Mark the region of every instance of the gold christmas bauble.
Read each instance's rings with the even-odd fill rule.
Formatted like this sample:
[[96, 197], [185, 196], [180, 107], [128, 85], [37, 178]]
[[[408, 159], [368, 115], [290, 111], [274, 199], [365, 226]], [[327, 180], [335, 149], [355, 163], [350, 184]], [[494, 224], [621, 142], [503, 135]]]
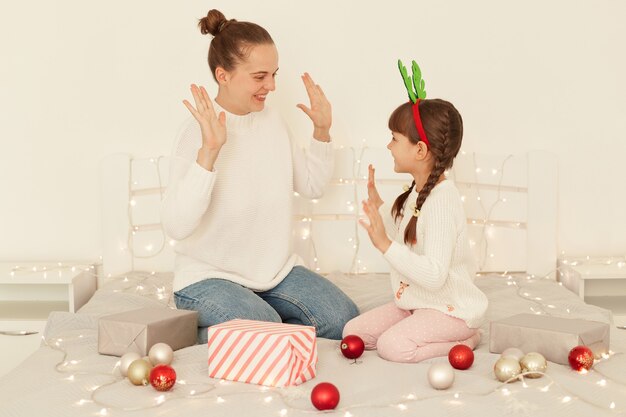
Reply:
[[[521, 373], [521, 368], [519, 362], [512, 357], [508, 356], [507, 357], [503, 357], [497, 360], [494, 366], [494, 373], [496, 377], [499, 381], [504, 382], [516, 377]], [[516, 380], [510, 381], [512, 382]]]
[[523, 373], [530, 372], [524, 376], [531, 378], [538, 378], [542, 376], [545, 372], [547, 368], [547, 362], [544, 356], [537, 352], [530, 352], [523, 356], [520, 362], [521, 367]]
[[137, 359], [132, 362], [128, 368], [127, 374], [130, 381], [135, 385], [149, 385], [149, 375], [152, 368], [151, 364], [147, 361], [143, 359]]

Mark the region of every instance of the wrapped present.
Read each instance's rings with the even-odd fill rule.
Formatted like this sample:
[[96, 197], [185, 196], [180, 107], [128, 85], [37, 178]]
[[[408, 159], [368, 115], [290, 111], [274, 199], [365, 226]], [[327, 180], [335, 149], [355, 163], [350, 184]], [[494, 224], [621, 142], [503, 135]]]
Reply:
[[581, 345], [588, 346], [598, 358], [609, 351], [609, 337], [610, 333], [609, 324], [605, 323], [580, 319], [563, 318], [532, 314], [520, 314], [502, 320], [490, 322], [490, 353], [500, 353], [509, 347], [517, 347], [526, 353], [533, 352], [539, 352], [549, 361], [561, 364], [567, 365], [569, 351], [576, 346]]
[[209, 327], [208, 332], [208, 372], [210, 377], [276, 387], [281, 387], [300, 384], [315, 377], [317, 358], [316, 331], [314, 327], [299, 325], [237, 319]]
[[112, 315], [100, 317], [98, 327], [98, 352], [102, 354], [121, 356], [128, 352], [135, 352], [143, 356], [147, 355], [151, 347], [157, 343], [166, 343], [174, 350], [193, 345], [197, 343], [197, 330], [198, 312], [165, 308], [143, 308]]

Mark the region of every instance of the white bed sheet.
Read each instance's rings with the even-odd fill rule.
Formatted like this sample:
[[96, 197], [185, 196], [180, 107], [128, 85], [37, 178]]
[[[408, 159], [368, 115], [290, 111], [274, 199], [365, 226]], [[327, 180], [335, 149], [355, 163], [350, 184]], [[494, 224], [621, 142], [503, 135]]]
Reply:
[[[97, 323], [99, 316], [153, 305], [167, 307], [171, 302], [171, 274], [152, 274], [136, 272], [111, 280], [77, 314], [51, 313], [42, 347], [0, 381], [0, 416], [153, 416], [157, 415], [212, 416], [306, 416], [318, 413], [309, 400], [311, 390], [318, 382], [332, 382], [340, 389], [341, 400], [336, 410], [322, 413], [329, 416], [409, 416], [502, 415], [556, 416], [626, 415], [626, 354], [626, 331], [611, 327], [611, 357], [597, 362], [590, 373], [579, 374], [564, 366], [550, 362], [545, 377], [503, 385], [493, 376], [493, 365], [500, 355], [488, 353], [488, 322], [523, 312], [529, 312], [610, 322], [609, 311], [585, 304], [573, 294], [553, 281], [544, 279], [528, 279], [519, 275], [508, 276], [492, 275], [478, 277], [476, 282], [487, 295], [490, 303], [481, 343], [475, 352], [475, 362], [469, 370], [456, 372], [456, 380], [449, 390], [437, 391], [429, 386], [426, 376], [429, 365], [448, 359], [438, 358], [416, 364], [398, 364], [381, 360], [374, 351], [367, 351], [355, 365], [341, 355], [337, 341], [318, 339], [319, 359], [316, 378], [300, 386], [281, 389], [275, 389], [212, 379], [207, 376], [207, 347], [199, 345], [176, 351], [173, 364], [179, 379], [172, 391], [161, 394], [150, 387], [137, 387], [121, 377], [116, 365], [119, 358], [97, 354]], [[335, 273], [328, 277], [346, 291], [363, 311], [391, 300], [388, 277], [379, 275], [347, 275]]]

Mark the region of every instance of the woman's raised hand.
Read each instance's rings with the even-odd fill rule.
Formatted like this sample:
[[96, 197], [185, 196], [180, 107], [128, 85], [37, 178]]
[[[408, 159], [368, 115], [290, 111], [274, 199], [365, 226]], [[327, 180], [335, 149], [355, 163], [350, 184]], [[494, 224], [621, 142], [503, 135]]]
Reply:
[[330, 141], [330, 135], [329, 131], [332, 124], [332, 108], [321, 87], [315, 83], [309, 74], [305, 73], [302, 77], [310, 102], [310, 108], [301, 103], [296, 106], [307, 114], [314, 124], [314, 138], [323, 141]]
[[368, 170], [368, 181], [367, 185], [368, 195], [368, 200], [378, 209], [384, 203], [380, 196], [377, 190], [375, 182], [375, 168], [369, 163]]
[[226, 141], [226, 134], [225, 113], [221, 112], [218, 117], [215, 112], [214, 108], [205, 88], [192, 84], [191, 90], [195, 103], [195, 108], [188, 100], [183, 100], [183, 103], [198, 122], [200, 126], [202, 134], [203, 148], [210, 151], [219, 151]]

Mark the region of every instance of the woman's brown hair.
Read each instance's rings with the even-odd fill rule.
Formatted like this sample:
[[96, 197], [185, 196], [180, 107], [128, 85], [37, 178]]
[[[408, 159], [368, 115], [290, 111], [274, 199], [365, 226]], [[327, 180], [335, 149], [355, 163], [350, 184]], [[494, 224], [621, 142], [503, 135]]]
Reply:
[[210, 34], [214, 36], [210, 44], [208, 55], [208, 63], [215, 80], [215, 71], [218, 66], [223, 68], [227, 71], [232, 71], [236, 65], [246, 60], [249, 54], [251, 47], [261, 44], [274, 44], [273, 40], [267, 31], [259, 25], [249, 22], [241, 22], [234, 19], [227, 20], [223, 13], [215, 9], [211, 9], [206, 16], [199, 20], [198, 25], [202, 34]]
[[[426, 182], [420, 191], [416, 203], [416, 209], [421, 210], [423, 204], [445, 170], [451, 168], [454, 160], [460, 148], [463, 134], [463, 122], [460, 114], [452, 104], [444, 100], [438, 99], [427, 99], [419, 102], [419, 111], [424, 129], [429, 142], [428, 150], [432, 153], [434, 162], [433, 167]], [[411, 102], [407, 102], [396, 108], [389, 118], [388, 126], [391, 131], [400, 133], [408, 138], [413, 144], [417, 144], [420, 139], [414, 122]], [[410, 188], [396, 198], [392, 208], [391, 213], [396, 221], [403, 215], [403, 208], [407, 199], [415, 185], [414, 180]], [[411, 245], [416, 243], [416, 227], [417, 217], [412, 216], [404, 232], [404, 242]]]

